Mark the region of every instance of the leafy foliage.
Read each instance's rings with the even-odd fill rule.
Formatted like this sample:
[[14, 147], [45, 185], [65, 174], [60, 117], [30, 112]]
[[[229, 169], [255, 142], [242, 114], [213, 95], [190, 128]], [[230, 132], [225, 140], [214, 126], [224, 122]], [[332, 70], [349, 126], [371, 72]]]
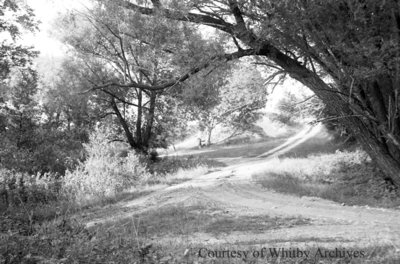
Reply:
[[22, 68], [29, 65], [33, 57], [37, 56], [37, 52], [33, 51], [32, 48], [26, 47], [17, 43], [17, 41], [21, 36], [24, 30], [27, 31], [35, 31], [37, 28], [37, 22], [34, 17], [33, 10], [17, 1], [9, 0], [4, 0], [0, 5], [0, 33], [5, 37], [0, 43], [0, 85], [2, 85], [4, 80], [8, 78], [13, 68]]
[[38, 111], [37, 104], [34, 97], [37, 92], [37, 75], [34, 70], [16, 72], [20, 74], [14, 74], [15, 84], [10, 81], [10, 90], [3, 91], [4, 99], [2, 106], [3, 111], [1, 116], [2, 128], [0, 132], [2, 136], [1, 143], [3, 147], [0, 155], [2, 163], [10, 168], [17, 168], [27, 172], [32, 161], [32, 157], [29, 152], [35, 149], [37, 145], [34, 134], [37, 127], [37, 115]]
[[[40, 98], [43, 103], [43, 111], [46, 117], [45, 126], [50, 128], [69, 131], [77, 134], [87, 132], [94, 124], [97, 119], [106, 112], [100, 109], [105, 103], [82, 92], [90, 86], [90, 84], [85, 77], [89, 76], [90, 72], [82, 70], [85, 66], [79, 59], [67, 58], [62, 63], [59, 70], [52, 77], [51, 83], [44, 83], [42, 89]], [[84, 142], [85, 137], [82, 138]]]
[[[122, 8], [113, 1], [97, 1], [93, 9], [85, 14], [77, 14], [73, 13], [59, 21], [63, 32], [63, 40], [74, 48], [76, 55], [84, 61], [81, 72], [87, 72], [82, 77], [90, 82], [86, 89], [92, 88], [92, 97], [104, 101], [101, 103], [97, 102], [101, 109], [115, 122], [119, 123], [128, 143], [139, 152], [146, 152], [155, 147], [164, 147], [173, 140], [166, 138], [183, 133], [184, 126], [178, 125], [179, 129], [173, 132], [165, 129], [173, 124], [180, 124], [178, 116], [183, 116], [176, 107], [180, 103], [173, 97], [171, 90], [147, 88], [160, 85], [172, 80], [189, 69], [207, 54], [214, 54], [221, 48], [217, 42], [205, 41], [193, 26], [168, 20], [161, 17], [148, 17]], [[177, 81], [175, 89], [179, 89], [180, 85]], [[172, 115], [172, 110], [178, 110]]]
[[0, 33], [6, 38], [1, 42], [0, 61], [0, 147], [0, 159], [1, 167], [31, 174], [42, 173], [51, 171], [63, 174], [66, 168], [73, 166], [74, 160], [79, 159], [81, 144], [68, 133], [55, 129], [51, 126], [44, 125], [43, 120], [46, 116], [40, 103], [39, 97], [41, 93], [39, 76], [32, 66], [32, 60], [38, 55], [33, 49], [17, 44], [20, 38], [25, 31], [31, 32], [37, 30], [37, 24], [32, 10], [20, 1], [11, 1], [7, 0], [1, 2]]
[[64, 184], [65, 192], [72, 196], [71, 198], [79, 200], [89, 198], [93, 196], [100, 197], [104, 197], [112, 195], [122, 190], [135, 185], [146, 178], [148, 174], [147, 169], [142, 160], [133, 152], [128, 153], [127, 157], [122, 157], [117, 155], [115, 147], [110, 142], [111, 130], [106, 127], [97, 127], [95, 131], [91, 133], [89, 143], [84, 145], [87, 156], [86, 160], [77, 166], [75, 170], [67, 172], [64, 178]]
[[35, 70], [23, 70], [12, 75], [12, 79], [9, 83], [8, 90], [3, 91], [4, 101], [1, 105], [2, 109], [0, 116], [1, 129], [0, 132], [1, 138], [0, 143], [2, 147], [0, 153], [0, 160], [2, 167], [32, 174], [48, 172], [55, 172], [63, 174], [66, 169], [74, 166], [77, 160], [81, 159], [80, 153], [84, 139], [81, 131], [72, 132], [59, 130], [50, 124], [43, 124], [43, 117], [46, 117], [42, 107], [37, 103], [38, 91], [38, 76]]
[[232, 131], [235, 136], [253, 128], [254, 124], [261, 116], [260, 110], [265, 106], [266, 100], [266, 91], [264, 88], [263, 79], [257, 69], [243, 63], [220, 69], [216, 69], [212, 72], [205, 71], [200, 75], [193, 78], [188, 87], [183, 93], [183, 97], [194, 119], [199, 121], [201, 131], [206, 131], [208, 138], [208, 144], [211, 144], [211, 133], [218, 125]]
[[309, 97], [299, 96], [289, 92], [278, 103], [277, 108], [277, 112], [272, 114], [272, 120], [277, 121], [283, 124], [290, 126], [295, 126], [300, 125], [305, 122], [310, 122], [315, 121], [322, 118], [326, 116], [325, 107], [321, 100], [314, 96]]

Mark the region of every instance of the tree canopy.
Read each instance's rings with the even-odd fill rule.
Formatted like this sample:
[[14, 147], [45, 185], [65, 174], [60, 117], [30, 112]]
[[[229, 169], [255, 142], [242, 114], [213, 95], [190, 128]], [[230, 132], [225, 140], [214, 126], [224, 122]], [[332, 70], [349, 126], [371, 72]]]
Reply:
[[[216, 61], [224, 59], [233, 59], [238, 53], [224, 55], [224, 40], [217, 36], [213, 39], [205, 39], [195, 25], [191, 25], [177, 21], [172, 21], [161, 16], [149, 17], [124, 8], [111, 1], [97, 2], [93, 9], [84, 13], [73, 13], [63, 18], [58, 22], [63, 30], [63, 40], [74, 48], [74, 52], [80, 59], [85, 72], [84, 77], [88, 83], [83, 92], [96, 94], [98, 100], [103, 100], [104, 105], [120, 124], [131, 147], [139, 151], [147, 152], [151, 147], [155, 147], [166, 140], [160, 138], [160, 134], [168, 135], [163, 124], [167, 118], [170, 107], [162, 107], [163, 104], [179, 104], [175, 99], [180, 97], [179, 93], [191, 93], [186, 87], [185, 80], [211, 65]], [[208, 90], [198, 86], [193, 92], [201, 94]], [[215, 96], [216, 103], [224, 103]], [[212, 96], [206, 96], [209, 101]], [[161, 116], [165, 118], [156, 118]]]
[[3, 39], [0, 43], [0, 79], [2, 82], [7, 79], [12, 69], [18, 67], [24, 67], [28, 65], [37, 54], [38, 53], [31, 48], [17, 43], [24, 31], [36, 31], [38, 23], [34, 18], [33, 10], [30, 8], [12, 0], [4, 0], [0, 5], [0, 33], [3, 37]]
[[207, 138], [206, 143], [210, 145], [211, 141], [212, 131], [218, 126], [230, 130], [231, 137], [239, 135], [247, 131], [257, 130], [254, 125], [262, 116], [260, 110], [264, 108], [267, 100], [267, 93], [264, 83], [264, 79], [256, 68], [248, 62], [225, 65], [226, 66], [210, 71], [205, 70], [188, 80], [185, 90], [182, 96], [189, 112], [192, 113], [193, 119], [198, 120], [201, 130], [206, 132]]
[[233, 37], [238, 49], [236, 57], [253, 55], [262, 58], [267, 63], [292, 77], [311, 89], [326, 105], [330, 112], [353, 133], [366, 150], [388, 176], [400, 184], [400, 134], [398, 81], [400, 12], [397, 1], [379, 1], [369, 0], [363, 1], [331, 0], [327, 1], [313, 0], [280, 1], [276, 0], [250, 1], [237, 1], [233, 0], [221, 1], [182, 1], [178, 3], [174, 1], [145, 1], [138, 3], [121, 0], [115, 3], [127, 10], [153, 17], [161, 17], [171, 20], [212, 27]]

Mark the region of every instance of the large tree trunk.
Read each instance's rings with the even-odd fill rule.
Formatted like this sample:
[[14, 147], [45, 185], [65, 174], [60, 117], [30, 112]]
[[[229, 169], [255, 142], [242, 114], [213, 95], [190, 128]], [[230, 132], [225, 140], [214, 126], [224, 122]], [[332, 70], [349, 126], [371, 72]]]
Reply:
[[381, 143], [372, 135], [365, 135], [368, 133], [363, 133], [357, 136], [360, 143], [362, 143], [364, 149], [376, 163], [378, 167], [382, 169], [385, 176], [391, 178], [396, 185], [400, 187], [400, 176], [399, 178], [400, 170], [400, 165], [397, 159], [393, 155], [393, 154], [388, 151], [384, 145], [383, 147]]
[[[394, 114], [390, 133], [387, 130], [387, 115], [392, 109], [385, 110], [385, 104], [392, 96], [389, 92], [397, 90], [384, 86], [391, 85], [392, 81], [386, 76], [382, 76], [381, 80], [366, 81], [366, 91], [363, 92], [365, 100], [358, 105], [353, 102], [349, 103], [349, 96], [346, 92], [351, 91], [350, 87], [340, 87], [340, 89], [335, 90], [322, 80], [317, 74], [279, 50], [268, 42], [263, 40], [255, 35], [245, 27], [244, 21], [240, 21], [240, 12], [233, 6], [232, 11], [238, 20], [236, 36], [255, 50], [256, 55], [261, 55], [274, 62], [287, 72], [291, 77], [304, 85], [314, 92], [326, 105], [329, 112], [333, 113], [337, 116], [339, 121], [343, 123], [359, 141], [365, 150], [377, 164], [387, 177], [391, 178], [396, 185], [400, 186], [400, 143], [399, 117]], [[397, 105], [387, 103], [386, 108], [395, 108], [397, 113]], [[338, 86], [343, 84], [337, 83]]]
[[357, 106], [348, 102], [348, 97], [343, 95], [339, 92], [334, 90], [330, 87], [317, 75], [287, 56], [272, 47], [268, 46], [259, 50], [264, 54], [259, 54], [266, 56], [274, 61], [288, 72], [291, 77], [297, 80], [312, 90], [326, 105], [330, 113], [336, 114], [339, 119], [351, 132], [358, 140], [364, 149], [378, 165], [387, 177], [391, 178], [396, 185], [400, 187], [400, 148], [396, 144], [399, 133], [398, 128], [398, 122], [394, 126], [393, 139], [388, 138], [388, 132], [384, 129], [386, 120], [386, 115], [382, 113], [384, 106], [382, 106], [382, 94], [378, 95], [378, 91], [381, 91], [375, 82], [371, 84], [374, 88], [369, 94], [368, 98], [375, 115], [371, 116], [365, 111], [361, 113]]
[[157, 95], [155, 91], [152, 91], [150, 94], [149, 111], [148, 113], [146, 123], [147, 121], [146, 127], [143, 144], [146, 149], [148, 149], [149, 148], [152, 132], [154, 121], [155, 111], [156, 101]]
[[129, 126], [119, 110], [114, 98], [112, 96], [111, 98], [111, 105], [120, 123], [124, 130], [125, 134], [126, 137], [131, 148], [137, 150], [139, 149], [139, 145], [136, 142], [130, 130]]
[[211, 139], [212, 135], [213, 127], [208, 127], [207, 130], [207, 141], [206, 145], [209, 146], [211, 145]]
[[141, 146], [143, 145], [142, 134], [142, 118], [143, 114], [142, 103], [142, 90], [139, 90], [138, 93], [138, 105], [137, 109], [136, 128], [136, 140], [137, 144]]

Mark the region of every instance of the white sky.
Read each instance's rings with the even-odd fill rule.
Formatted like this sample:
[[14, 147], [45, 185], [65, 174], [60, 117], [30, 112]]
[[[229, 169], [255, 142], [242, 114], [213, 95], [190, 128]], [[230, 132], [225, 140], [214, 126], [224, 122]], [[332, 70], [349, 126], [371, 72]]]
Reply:
[[87, 0], [25, 0], [28, 5], [33, 8], [37, 19], [41, 22], [39, 26], [39, 31], [34, 34], [28, 34], [24, 36], [24, 44], [32, 45], [41, 52], [41, 56], [59, 57], [64, 55], [64, 48], [62, 43], [58, 41], [55, 37], [51, 35], [52, 24], [55, 19], [67, 11], [71, 9], [79, 9], [83, 8], [88, 4]]

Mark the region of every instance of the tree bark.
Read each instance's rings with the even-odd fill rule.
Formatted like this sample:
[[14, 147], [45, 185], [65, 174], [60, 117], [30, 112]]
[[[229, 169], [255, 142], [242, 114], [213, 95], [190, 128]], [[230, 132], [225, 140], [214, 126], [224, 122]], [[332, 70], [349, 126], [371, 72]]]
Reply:
[[207, 137], [207, 141], [206, 145], [209, 146], [211, 145], [211, 139], [212, 135], [213, 127], [208, 127], [207, 130], [207, 135], [208, 133]]
[[138, 105], [137, 109], [136, 128], [136, 132], [135, 130], [136, 136], [136, 140], [137, 144], [141, 146], [143, 144], [142, 135], [142, 117], [143, 113], [142, 104], [142, 90], [139, 89], [138, 94]]
[[114, 111], [117, 116], [120, 123], [124, 130], [126, 138], [127, 138], [129, 144], [133, 149], [138, 150], [140, 149], [139, 146], [135, 140], [130, 130], [129, 126], [126, 121], [121, 114], [121, 113], [119, 110], [114, 98], [112, 96], [111, 98], [111, 105]]
[[146, 127], [144, 139], [143, 144], [146, 149], [148, 149], [150, 145], [150, 142], [152, 134], [153, 125], [154, 121], [155, 111], [156, 102], [157, 94], [155, 91], [151, 91], [150, 94], [149, 111], [147, 117], [146, 123]]
[[[378, 131], [373, 132], [369, 128], [371, 121], [366, 117], [359, 117], [357, 112], [352, 109], [350, 104], [337, 93], [336, 93], [324, 82], [315, 74], [296, 62], [286, 58], [278, 53], [274, 58], [275, 62], [287, 71], [289, 75], [309, 88], [325, 103], [331, 113], [335, 113], [338, 117], [342, 117], [341, 121], [359, 141], [364, 149], [382, 170], [386, 176], [391, 178], [396, 185], [400, 187], [400, 161], [395, 151], [390, 152], [388, 145], [392, 148], [398, 150], [391, 144], [382, 142], [383, 135]], [[370, 100], [380, 101], [374, 95], [369, 95]], [[383, 107], [379, 104], [378, 108], [381, 112]], [[374, 127], [378, 130], [379, 123]], [[269, 56], [268, 52], [265, 56]]]

